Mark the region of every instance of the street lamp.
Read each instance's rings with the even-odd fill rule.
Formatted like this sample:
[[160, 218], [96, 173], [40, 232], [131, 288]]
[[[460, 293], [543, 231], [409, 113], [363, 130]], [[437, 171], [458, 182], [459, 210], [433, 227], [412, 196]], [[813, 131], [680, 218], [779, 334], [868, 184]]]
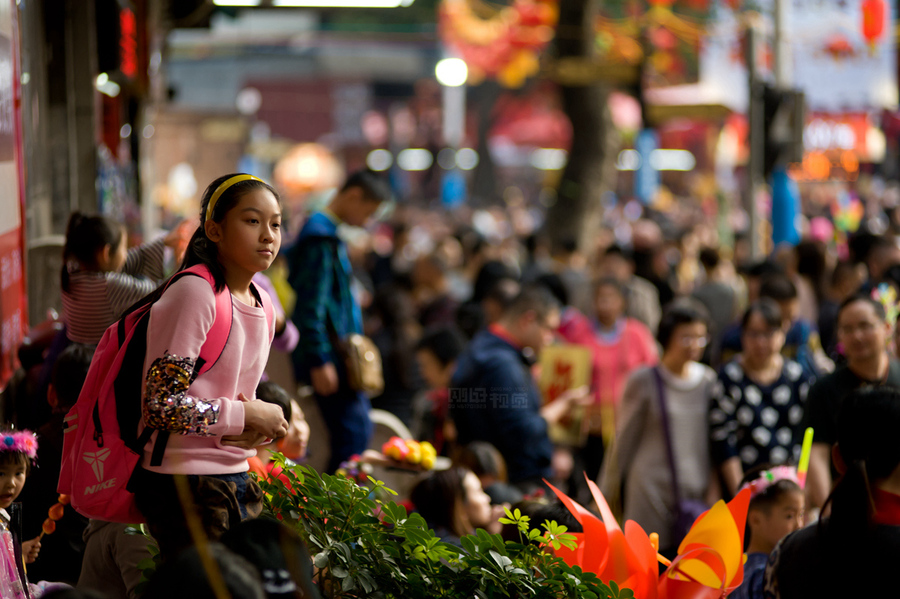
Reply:
[[439, 61], [435, 68], [436, 79], [443, 85], [450, 87], [458, 87], [464, 85], [467, 79], [468, 73], [468, 69], [464, 60], [457, 58], [446, 58]]
[[[435, 75], [438, 81], [442, 85], [443, 119], [442, 123], [444, 140], [451, 150], [456, 161], [455, 157], [462, 144], [465, 130], [466, 96], [465, 84], [468, 76], [468, 69], [465, 61], [458, 58], [446, 58], [439, 61], [435, 68]], [[456, 205], [465, 199], [465, 179], [459, 168], [453, 168], [444, 174], [442, 186], [442, 195], [444, 203], [451, 206]]]

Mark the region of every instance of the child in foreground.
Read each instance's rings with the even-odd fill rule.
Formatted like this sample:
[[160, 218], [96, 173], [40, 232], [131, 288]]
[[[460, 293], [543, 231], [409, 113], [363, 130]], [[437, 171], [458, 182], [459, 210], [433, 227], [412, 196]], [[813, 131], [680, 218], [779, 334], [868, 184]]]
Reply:
[[39, 596], [41, 589], [29, 585], [25, 573], [25, 564], [35, 562], [40, 551], [40, 537], [27, 541], [21, 541], [21, 504], [13, 505], [24, 487], [25, 480], [37, 455], [37, 439], [31, 431], [5, 431], [0, 434], [0, 597], [7, 599], [16, 599]]
[[287, 434], [283, 437], [267, 445], [256, 447], [257, 455], [248, 458], [249, 472], [255, 473], [258, 480], [276, 476], [288, 485], [289, 479], [281, 475], [281, 469], [272, 461], [273, 453], [278, 452], [282, 453], [287, 460], [288, 466], [305, 459], [310, 433], [310, 428], [297, 401], [290, 397], [284, 388], [271, 381], [263, 381], [257, 386], [256, 393], [257, 400], [277, 405], [282, 409], [285, 418], [289, 424]]
[[744, 568], [744, 577], [742, 585], [733, 591], [730, 597], [737, 599], [762, 599], [765, 568], [770, 554], [781, 539], [803, 526], [805, 499], [797, 477], [795, 468], [787, 466], [779, 466], [763, 470], [756, 469], [747, 473], [742, 482], [741, 490], [750, 487], [751, 497], [748, 512], [745, 539], [747, 558]]

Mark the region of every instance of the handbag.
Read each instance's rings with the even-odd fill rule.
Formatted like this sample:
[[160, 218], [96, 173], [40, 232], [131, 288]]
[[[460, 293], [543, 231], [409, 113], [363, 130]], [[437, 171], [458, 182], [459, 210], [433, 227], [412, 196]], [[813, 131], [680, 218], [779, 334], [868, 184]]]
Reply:
[[709, 509], [703, 501], [692, 499], [683, 499], [678, 481], [670, 423], [666, 401], [664, 384], [658, 367], [653, 367], [653, 372], [656, 384], [658, 401], [660, 409], [664, 435], [667, 447], [667, 455], [673, 487], [673, 493], [675, 500], [675, 516], [672, 529], [673, 541], [673, 546], [677, 547], [685, 537], [697, 518]]
[[[369, 397], [376, 397], [384, 391], [384, 379], [381, 354], [374, 342], [366, 336], [358, 333], [350, 333], [343, 337], [338, 336], [335, 324], [331, 317], [327, 315], [332, 344], [343, 364], [347, 374], [347, 384], [354, 391], [365, 393]], [[333, 246], [335, 254], [335, 284], [339, 285], [337, 277], [347, 276], [339, 266], [340, 258], [337, 241]]]
[[384, 391], [384, 382], [381, 357], [380, 352], [372, 340], [364, 335], [353, 333], [339, 340], [336, 347], [345, 367], [347, 374], [348, 384], [353, 390], [365, 393], [370, 397], [376, 397]]

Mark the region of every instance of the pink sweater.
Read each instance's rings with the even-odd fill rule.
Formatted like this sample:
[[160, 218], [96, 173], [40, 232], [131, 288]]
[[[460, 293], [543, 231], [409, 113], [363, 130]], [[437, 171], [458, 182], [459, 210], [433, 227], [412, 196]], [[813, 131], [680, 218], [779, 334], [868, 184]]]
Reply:
[[144, 467], [155, 472], [171, 474], [230, 474], [248, 471], [247, 459], [256, 451], [222, 446], [221, 436], [240, 434], [244, 427], [244, 405], [238, 398], [239, 392], [255, 401], [255, 390], [265, 367], [274, 333], [274, 322], [268, 327], [263, 307], [250, 307], [233, 298], [233, 320], [230, 335], [218, 362], [209, 370], [192, 382], [188, 382], [201, 347], [215, 318], [215, 295], [208, 282], [198, 277], [186, 276], [172, 284], [160, 300], [151, 308], [148, 332], [143, 399], [143, 424], [171, 431], [161, 467], [150, 467], [150, 457], [157, 434], [153, 435], [145, 448]]
[[[631, 373], [639, 367], [656, 364], [658, 360], [656, 344], [650, 331], [641, 322], [631, 318], [624, 319], [624, 327], [616, 343], [607, 343], [597, 334], [592, 321], [578, 311], [567, 309], [563, 315], [559, 333], [567, 342], [590, 347], [592, 354], [592, 390], [595, 396], [590, 425], [592, 433], [599, 433], [599, 418], [602, 413], [613, 415], [619, 403], [626, 382]], [[615, 422], [606, 422], [603, 427], [609, 431]]]

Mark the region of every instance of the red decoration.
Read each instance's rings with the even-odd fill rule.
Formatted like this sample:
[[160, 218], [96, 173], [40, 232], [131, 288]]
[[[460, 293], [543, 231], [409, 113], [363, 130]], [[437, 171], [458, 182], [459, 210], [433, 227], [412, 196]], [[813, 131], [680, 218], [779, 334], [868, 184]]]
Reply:
[[528, 77], [536, 74], [539, 69], [538, 55], [553, 38], [558, 15], [557, 0], [515, 0], [511, 6], [495, 9], [474, 0], [442, 0], [439, 12], [439, 25], [442, 41], [455, 50], [466, 63], [469, 69], [469, 83], [477, 83], [486, 77], [494, 78], [507, 87], [520, 87]]
[[857, 53], [850, 41], [844, 35], [837, 33], [826, 39], [823, 49], [826, 53], [830, 54], [836, 61], [844, 58], [851, 58]]
[[125, 8], [120, 11], [120, 70], [126, 77], [133, 78], [137, 72], [137, 32], [136, 21], [134, 13], [131, 9]]
[[885, 0], [863, 0], [861, 4], [862, 16], [862, 32], [863, 36], [870, 48], [870, 50], [874, 50], [875, 44], [885, 31], [885, 21], [887, 9]]

